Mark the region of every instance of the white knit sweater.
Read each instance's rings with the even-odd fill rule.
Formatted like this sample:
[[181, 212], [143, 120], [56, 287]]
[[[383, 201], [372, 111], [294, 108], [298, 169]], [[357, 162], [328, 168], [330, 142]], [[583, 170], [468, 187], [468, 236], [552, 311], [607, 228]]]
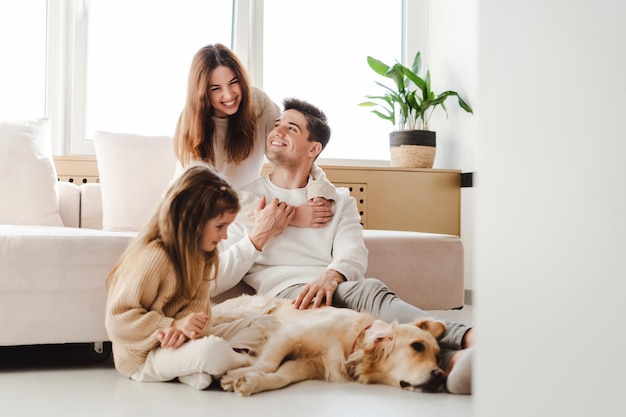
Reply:
[[[302, 228], [290, 226], [280, 235], [274, 238], [260, 251], [256, 250], [247, 236], [252, 227], [237, 220], [228, 229], [228, 239], [220, 244], [220, 267], [216, 295], [236, 285], [242, 278], [259, 293], [273, 296], [291, 285], [310, 282], [327, 269], [333, 269], [344, 275], [347, 280], [361, 280], [367, 267], [367, 251], [363, 239], [362, 227], [355, 200], [345, 188], [338, 188], [333, 208], [335, 215], [325, 228]], [[292, 205], [299, 205], [305, 203], [307, 199], [306, 189], [286, 189], [278, 187], [272, 183], [268, 176], [263, 176], [247, 186], [243, 189], [258, 196], [265, 196], [268, 202], [275, 197]]]

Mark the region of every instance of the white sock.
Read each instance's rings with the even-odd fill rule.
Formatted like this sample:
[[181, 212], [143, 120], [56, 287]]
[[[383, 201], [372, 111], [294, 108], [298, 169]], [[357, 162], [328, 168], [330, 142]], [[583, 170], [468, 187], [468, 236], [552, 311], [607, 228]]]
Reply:
[[446, 387], [449, 392], [455, 394], [472, 394], [472, 369], [473, 347], [471, 347], [460, 351], [450, 373], [447, 378]]
[[184, 384], [188, 385], [197, 390], [203, 390], [209, 387], [212, 382], [212, 378], [209, 374], [200, 372], [178, 377], [179, 381]]

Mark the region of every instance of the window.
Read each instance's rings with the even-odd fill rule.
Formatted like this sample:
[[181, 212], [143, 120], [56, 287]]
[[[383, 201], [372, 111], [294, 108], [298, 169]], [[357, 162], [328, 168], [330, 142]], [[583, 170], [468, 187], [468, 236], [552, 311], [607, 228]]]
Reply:
[[317, 0], [310, 2], [296, 2], [289, 0], [264, 0], [263, 88], [279, 106], [283, 98], [293, 96], [306, 100], [320, 107], [328, 116], [332, 131], [331, 140], [319, 158], [389, 160], [388, 135], [392, 125], [370, 113], [370, 109], [357, 106], [369, 94], [378, 94], [381, 90], [375, 83], [377, 77], [367, 64], [368, 54], [389, 64], [402, 57], [402, 2], [398, 0], [390, 1], [368, 0]]
[[0, 119], [6, 120], [13, 119], [23, 119], [46, 116], [46, 92], [46, 0], [23, 0], [18, 2], [12, 2], [6, 1], [0, 2], [0, 52], [2, 56], [2, 65], [0, 65]]
[[219, 42], [231, 46], [231, 34], [233, 5], [231, 0], [131, 0], [91, 0], [85, 17], [87, 30], [86, 59], [85, 115], [76, 118], [77, 123], [73, 130], [73, 136], [82, 134], [88, 140], [81, 149], [89, 149], [89, 141], [96, 130], [157, 135], [172, 135], [186, 96], [187, 78], [193, 55], [204, 45]]
[[[0, 46], [4, 59], [0, 71], [0, 119], [48, 116], [52, 121], [54, 154], [94, 154], [93, 135], [96, 130], [157, 135], [172, 135], [186, 96], [187, 77], [193, 55], [203, 45], [219, 42], [231, 46], [248, 68], [256, 85], [264, 89], [278, 105], [287, 96], [299, 97], [317, 105], [327, 113], [333, 131], [332, 138], [321, 159], [358, 160], [387, 161], [389, 157], [388, 140], [389, 124], [358, 105], [367, 94], [378, 94], [377, 77], [365, 62], [368, 55], [389, 62], [413, 55], [424, 33], [408, 33], [402, 21], [426, 22], [425, 3], [406, 0], [210, 0], [24, 0], [13, 2], [0, 2]], [[411, 24], [412, 30], [424, 30], [425, 24]]]

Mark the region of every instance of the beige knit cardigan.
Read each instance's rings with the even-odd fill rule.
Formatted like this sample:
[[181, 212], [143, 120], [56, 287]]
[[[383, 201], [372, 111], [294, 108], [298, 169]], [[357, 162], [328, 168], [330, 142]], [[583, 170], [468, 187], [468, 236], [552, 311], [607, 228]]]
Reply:
[[[176, 279], [173, 267], [166, 252], [156, 243], [151, 243], [135, 258], [127, 260], [125, 265], [116, 271], [116, 279], [112, 282], [108, 291], [105, 325], [112, 344], [114, 363], [117, 370], [128, 378], [132, 375], [145, 363], [147, 355], [151, 350], [159, 347], [159, 342], [155, 335], [157, 330], [169, 328], [175, 319], [179, 319], [191, 313], [206, 313], [210, 315], [210, 303], [209, 290], [211, 283], [208, 279], [201, 281], [200, 285], [192, 299], [173, 298], [176, 287]], [[209, 335], [211, 326], [210, 320], [198, 336], [203, 337]]]

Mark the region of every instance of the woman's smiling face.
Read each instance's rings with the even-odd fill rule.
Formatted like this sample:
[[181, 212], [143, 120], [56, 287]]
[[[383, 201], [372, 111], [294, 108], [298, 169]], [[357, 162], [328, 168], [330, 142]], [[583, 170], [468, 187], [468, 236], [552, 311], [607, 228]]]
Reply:
[[209, 79], [209, 100], [215, 116], [224, 118], [233, 115], [238, 111], [241, 100], [242, 91], [239, 79], [232, 68], [223, 65], [215, 68], [211, 73]]

